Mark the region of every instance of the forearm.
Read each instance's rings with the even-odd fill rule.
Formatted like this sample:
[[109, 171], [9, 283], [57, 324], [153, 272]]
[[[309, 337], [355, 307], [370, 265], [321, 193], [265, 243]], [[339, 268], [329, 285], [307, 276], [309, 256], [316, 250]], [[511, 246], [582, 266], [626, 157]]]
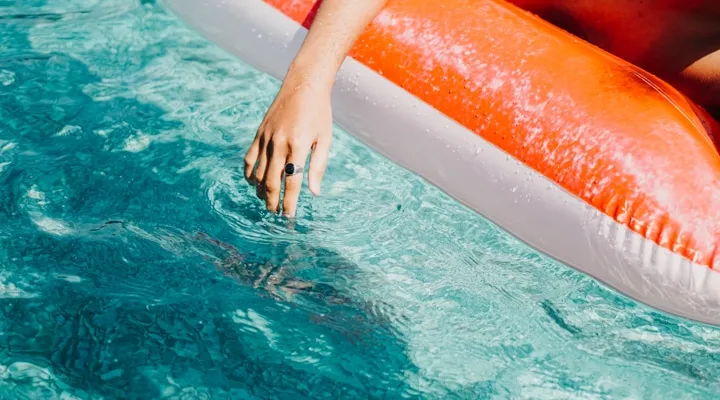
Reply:
[[295, 84], [317, 84], [328, 88], [332, 86], [337, 72], [350, 49], [362, 32], [373, 18], [379, 13], [388, 0], [324, 0], [318, 10], [311, 28], [289, 69], [286, 81], [291, 81]]

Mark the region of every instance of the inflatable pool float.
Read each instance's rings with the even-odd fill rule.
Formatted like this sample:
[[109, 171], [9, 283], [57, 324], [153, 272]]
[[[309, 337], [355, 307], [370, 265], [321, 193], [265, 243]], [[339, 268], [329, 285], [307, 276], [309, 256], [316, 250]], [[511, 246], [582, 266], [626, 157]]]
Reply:
[[[501, 0], [394, 0], [374, 19], [356, 43], [338, 75], [333, 94], [334, 120], [344, 129], [401, 166], [407, 168], [541, 252], [591, 276], [626, 295], [662, 311], [720, 326], [720, 157], [715, 143], [720, 136], [718, 123], [665, 82]], [[166, 0], [166, 5], [200, 33], [258, 69], [281, 79], [303, 40], [315, 12], [318, 0]]]

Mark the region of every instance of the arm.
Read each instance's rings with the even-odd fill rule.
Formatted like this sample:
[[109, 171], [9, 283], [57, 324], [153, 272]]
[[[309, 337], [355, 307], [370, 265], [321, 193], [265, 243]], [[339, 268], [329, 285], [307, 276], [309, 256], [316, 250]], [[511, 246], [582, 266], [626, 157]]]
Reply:
[[[336, 74], [349, 50], [370, 21], [380, 12], [388, 0], [324, 0], [319, 8], [313, 24], [309, 32], [291, 65], [278, 93], [259, 128], [254, 141], [245, 157], [245, 177], [251, 183], [257, 185], [257, 194], [265, 202], [268, 209], [274, 212], [279, 211], [280, 197], [284, 167], [288, 162], [303, 166], [312, 150], [308, 174], [309, 188], [313, 194], [319, 195], [321, 181], [325, 170], [332, 137], [332, 120], [330, 95]], [[282, 208], [285, 215], [294, 217], [302, 181], [302, 174], [285, 177], [285, 189]]]
[[323, 0], [318, 10], [312, 26], [289, 70], [286, 79], [304, 81], [311, 79], [312, 83], [322, 85], [327, 89], [331, 88], [336, 74], [351, 47], [368, 24], [380, 11], [388, 0]]

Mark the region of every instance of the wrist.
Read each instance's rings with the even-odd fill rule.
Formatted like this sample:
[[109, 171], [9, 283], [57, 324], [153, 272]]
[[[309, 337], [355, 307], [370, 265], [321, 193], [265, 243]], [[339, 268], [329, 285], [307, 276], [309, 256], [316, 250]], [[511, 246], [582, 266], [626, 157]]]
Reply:
[[297, 58], [291, 63], [282, 85], [296, 89], [305, 88], [305, 87], [317, 90], [331, 91], [334, 84], [337, 72], [339, 66], [326, 62], [320, 59], [316, 59], [312, 61], [301, 58]]

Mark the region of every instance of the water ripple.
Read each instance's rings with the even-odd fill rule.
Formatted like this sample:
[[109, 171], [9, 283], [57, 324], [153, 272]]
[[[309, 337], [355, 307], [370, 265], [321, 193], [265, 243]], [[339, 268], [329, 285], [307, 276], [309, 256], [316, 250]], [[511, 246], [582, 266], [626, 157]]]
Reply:
[[242, 176], [242, 158], [279, 83], [219, 50], [151, 0], [31, 0], [0, 4], [4, 31], [0, 38], [0, 301], [0, 397], [19, 398], [496, 398], [713, 398], [720, 382], [714, 373], [720, 366], [720, 330], [655, 312], [538, 253], [337, 129], [321, 197], [314, 198], [304, 189], [295, 221], [269, 214]]

